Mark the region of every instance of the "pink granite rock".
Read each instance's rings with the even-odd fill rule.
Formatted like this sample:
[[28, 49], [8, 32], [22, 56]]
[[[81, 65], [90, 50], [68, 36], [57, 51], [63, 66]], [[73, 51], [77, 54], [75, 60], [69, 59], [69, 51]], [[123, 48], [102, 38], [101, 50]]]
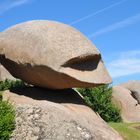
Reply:
[[36, 21], [31, 21], [19, 24], [16, 25], [0, 33], [0, 61], [3, 66], [15, 77], [23, 80], [34, 85], [50, 88], [57, 89], [61, 89], [75, 87], [93, 87], [102, 84], [107, 84], [111, 82], [111, 79], [105, 67], [100, 53], [90, 40], [89, 40], [81, 33], [77, 30], [65, 24], [53, 21], [41, 20], [34, 20]]

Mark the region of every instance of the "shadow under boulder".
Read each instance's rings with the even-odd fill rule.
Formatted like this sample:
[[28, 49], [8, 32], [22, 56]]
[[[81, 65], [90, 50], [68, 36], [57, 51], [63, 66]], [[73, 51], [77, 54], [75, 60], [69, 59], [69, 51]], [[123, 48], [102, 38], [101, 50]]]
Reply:
[[45, 100], [57, 103], [68, 103], [81, 104], [85, 104], [85, 102], [84, 101], [76, 91], [72, 89], [55, 90], [52, 89], [42, 88], [34, 86], [30, 87], [24, 88], [16, 88], [10, 89], [10, 91], [17, 94], [18, 95], [20, 95], [25, 96], [38, 101]]
[[118, 133], [108, 126], [106, 122], [105, 122], [88, 107], [78, 93], [72, 89], [61, 90], [57, 90], [43, 89], [35, 87], [26, 87], [28, 88], [17, 89], [13, 89], [9, 92], [8, 90], [4, 92], [4, 100], [9, 99], [14, 105], [16, 109], [16, 129], [15, 129], [11, 139], [12, 140], [18, 139], [19, 140], [39, 140], [37, 139], [44, 140], [87, 140], [122, 140]]

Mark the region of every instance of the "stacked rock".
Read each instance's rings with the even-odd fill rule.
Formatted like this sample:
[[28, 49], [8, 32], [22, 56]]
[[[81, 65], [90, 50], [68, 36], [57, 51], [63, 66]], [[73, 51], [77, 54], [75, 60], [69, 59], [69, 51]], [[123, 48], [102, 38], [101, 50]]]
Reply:
[[76, 87], [93, 87], [97, 85], [103, 84], [107, 84], [111, 82], [111, 79], [106, 69], [102, 60], [101, 55], [97, 48], [93, 44], [92, 42], [85, 37], [82, 33], [75, 29], [69, 26], [62, 23], [52, 21], [42, 20], [36, 20], [34, 21], [29, 21], [24, 23], [18, 24], [0, 33], [0, 62], [15, 78], [19, 78], [28, 83], [42, 87], [45, 87], [55, 89], [60, 89]]

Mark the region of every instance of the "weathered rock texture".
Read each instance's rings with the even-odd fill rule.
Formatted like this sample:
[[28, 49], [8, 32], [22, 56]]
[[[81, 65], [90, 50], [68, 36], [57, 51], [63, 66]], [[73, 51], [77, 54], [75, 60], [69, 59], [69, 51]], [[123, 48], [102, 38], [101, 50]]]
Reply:
[[113, 100], [115, 100], [115, 101], [120, 107], [122, 111], [121, 112], [122, 117], [125, 122], [140, 122], [140, 81], [128, 81], [130, 82], [119, 84], [118, 86], [114, 86], [113, 89]]
[[104, 65], [102, 60], [101, 55], [95, 46], [81, 33], [75, 29], [67, 25], [58, 22], [43, 20], [37, 20], [35, 21], [31, 21], [24, 23], [19, 24], [12, 27], [0, 33], [0, 61], [13, 76], [20, 79], [37, 86], [46, 87], [57, 89], [60, 89], [74, 87], [92, 87], [96, 85], [111, 83], [111, 79]]
[[[115, 140], [122, 140], [118, 133], [111, 128], [99, 117], [88, 107], [86, 106], [76, 92], [72, 91], [73, 90], [57, 91], [29, 88], [25, 89], [8, 92], [7, 90], [4, 94], [4, 99], [10, 99], [10, 101], [14, 102], [16, 109], [16, 128], [11, 139], [12, 140]], [[35, 94], [34, 92], [39, 93]]]

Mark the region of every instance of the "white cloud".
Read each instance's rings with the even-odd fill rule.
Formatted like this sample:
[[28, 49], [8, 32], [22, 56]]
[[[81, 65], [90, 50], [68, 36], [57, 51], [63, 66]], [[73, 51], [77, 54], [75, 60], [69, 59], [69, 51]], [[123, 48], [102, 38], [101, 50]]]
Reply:
[[69, 25], [73, 25], [80, 22], [92, 17], [97, 15], [105, 11], [117, 6], [118, 5], [119, 5], [125, 2], [126, 1], [128, 0], [123, 0], [118, 2], [117, 2], [104, 8], [92, 13], [88, 15], [73, 21], [70, 23], [69, 24]]
[[108, 26], [102, 29], [101, 29], [90, 35], [88, 35], [89, 38], [96, 37], [103, 34], [114, 31], [115, 30], [127, 27], [138, 22], [140, 22], [140, 13], [136, 14], [136, 15], [125, 19], [121, 21]]
[[133, 51], [121, 52], [115, 55], [115, 59], [114, 57], [113, 60], [106, 65], [108, 69], [110, 74], [113, 78], [129, 75], [140, 73], [140, 50], [137, 50]]
[[0, 3], [0, 14], [2, 14], [7, 11], [15, 7], [17, 7], [21, 5], [26, 4], [32, 1], [33, 0], [6, 0], [2, 3]]

